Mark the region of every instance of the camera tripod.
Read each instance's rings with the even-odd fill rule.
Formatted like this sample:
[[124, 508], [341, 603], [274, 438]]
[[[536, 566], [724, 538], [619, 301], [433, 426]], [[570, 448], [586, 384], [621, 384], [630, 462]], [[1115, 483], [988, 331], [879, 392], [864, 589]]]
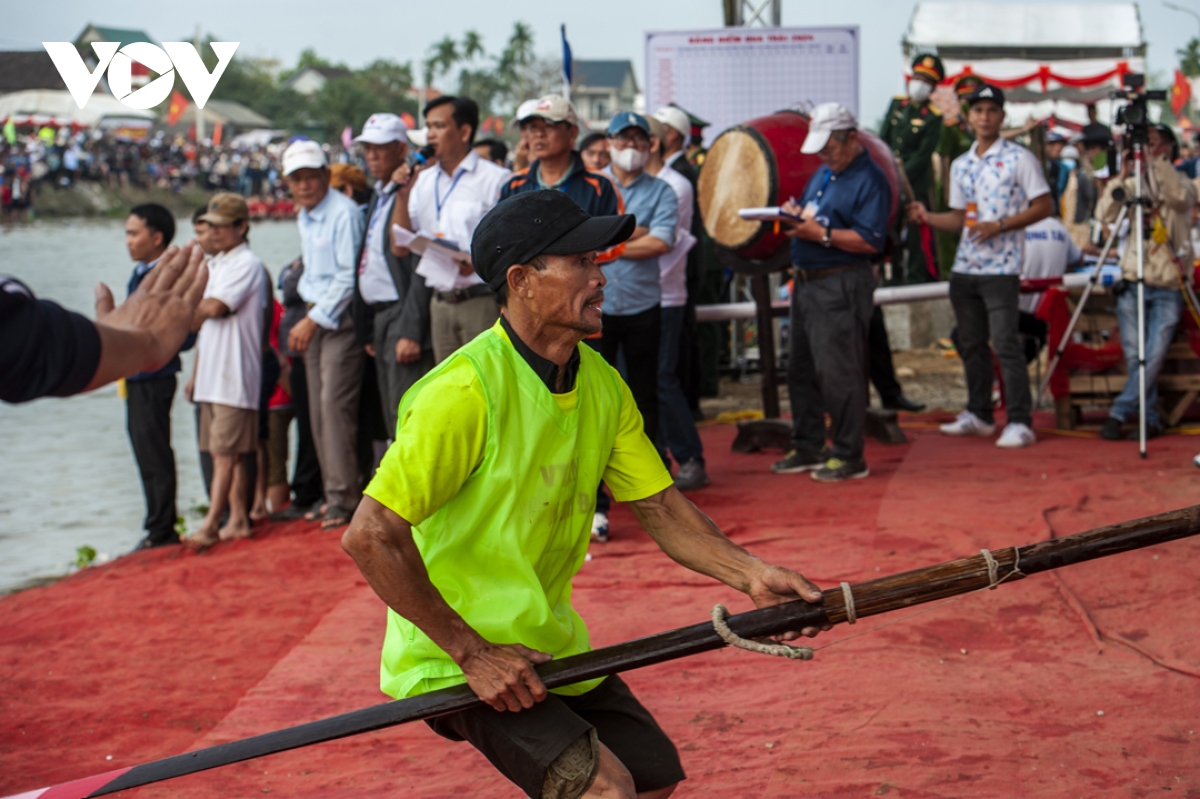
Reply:
[[1143, 192], [1143, 180], [1145, 169], [1143, 142], [1136, 138], [1132, 141], [1134, 196], [1128, 198], [1122, 187], [1113, 188], [1112, 195], [1114, 200], [1122, 203], [1122, 207], [1067, 327], [1049, 363], [1036, 397], [1034, 407], [1038, 407], [1054, 372], [1060, 361], [1091, 294], [1099, 282], [1100, 275], [1109, 253], [1117, 240], [1123, 223], [1129, 217], [1129, 210], [1133, 207], [1132, 243], [1135, 248], [1137, 305], [1137, 350], [1139, 402], [1138, 437], [1140, 458], [1146, 458], [1146, 403], [1145, 302], [1144, 283], [1146, 210], [1152, 205]]

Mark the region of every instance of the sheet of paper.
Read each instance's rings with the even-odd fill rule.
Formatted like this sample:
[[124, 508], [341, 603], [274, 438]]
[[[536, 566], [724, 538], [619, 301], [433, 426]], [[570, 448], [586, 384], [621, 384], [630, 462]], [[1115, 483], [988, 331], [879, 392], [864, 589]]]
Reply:
[[458, 264], [444, 248], [429, 246], [425, 250], [415, 271], [425, 279], [427, 284], [432, 288], [439, 291], [449, 291], [455, 288], [455, 284], [461, 273]]
[[397, 224], [392, 224], [392, 232], [393, 242], [396, 247], [410, 248], [414, 240], [418, 238], [417, 234], [412, 231]]

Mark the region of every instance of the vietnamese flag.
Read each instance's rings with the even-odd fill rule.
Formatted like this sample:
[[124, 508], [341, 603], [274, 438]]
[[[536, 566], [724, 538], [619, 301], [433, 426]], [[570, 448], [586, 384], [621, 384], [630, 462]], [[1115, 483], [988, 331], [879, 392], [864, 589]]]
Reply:
[[167, 126], [174, 126], [178, 121], [190, 103], [182, 96], [178, 90], [172, 92], [168, 109], [168, 113]]
[[1189, 102], [1191, 95], [1191, 87], [1189, 82], [1185, 75], [1178, 69], [1175, 69], [1175, 80], [1171, 90], [1171, 107], [1176, 118], [1183, 118], [1183, 110]]

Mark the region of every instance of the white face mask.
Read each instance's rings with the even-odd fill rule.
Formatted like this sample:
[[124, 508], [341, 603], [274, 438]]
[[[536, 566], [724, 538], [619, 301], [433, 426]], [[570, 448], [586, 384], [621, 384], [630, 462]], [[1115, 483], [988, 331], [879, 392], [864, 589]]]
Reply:
[[907, 92], [909, 97], [916, 103], [922, 103], [929, 99], [933, 88], [928, 82], [917, 79], [910, 79], [907, 84]]
[[623, 150], [612, 147], [610, 151], [612, 163], [621, 169], [627, 172], [637, 171], [644, 168], [649, 158], [649, 152], [639, 150], [631, 146]]

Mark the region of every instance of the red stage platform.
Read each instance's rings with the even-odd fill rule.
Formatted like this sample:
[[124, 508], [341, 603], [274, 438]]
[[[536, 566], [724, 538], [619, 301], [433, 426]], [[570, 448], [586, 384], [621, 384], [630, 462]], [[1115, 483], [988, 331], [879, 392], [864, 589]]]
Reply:
[[[814, 662], [800, 663], [726, 650], [629, 673], [626, 679], [677, 742], [689, 775], [677, 797], [957, 797], [1200, 796], [1200, 540], [1186, 540], [1073, 567], [969, 596], [892, 625], [903, 613], [871, 618], [822, 636]], [[338, 545], [339, 535], [299, 524], [261, 529], [255, 539], [220, 545], [198, 556], [179, 548], [142, 553], [0, 601], [0, 795], [28, 790], [332, 715], [383, 700], [376, 687], [384, 610]], [[796, 568], [825, 588], [970, 555], [1196, 504], [1200, 473], [1192, 464], [1200, 439], [1177, 436], [1151, 441], [1148, 461], [1137, 459], [1136, 445], [1049, 434], [1030, 450], [1003, 452], [987, 441], [942, 438], [926, 416], [905, 418], [911, 444], [867, 447], [871, 478], [833, 486], [767, 471], [778, 453], [731, 455], [732, 426], [703, 429], [713, 486], [691, 496], [734, 540], [770, 560]], [[144, 797], [284, 796], [291, 797], [519, 797], [469, 745], [448, 743], [418, 723], [206, 772], [129, 792]], [[718, 601], [736, 612], [750, 608], [745, 597], [668, 561], [620, 507], [613, 515], [613, 542], [595, 547], [576, 582], [577, 605], [599, 646], [704, 620]]]

